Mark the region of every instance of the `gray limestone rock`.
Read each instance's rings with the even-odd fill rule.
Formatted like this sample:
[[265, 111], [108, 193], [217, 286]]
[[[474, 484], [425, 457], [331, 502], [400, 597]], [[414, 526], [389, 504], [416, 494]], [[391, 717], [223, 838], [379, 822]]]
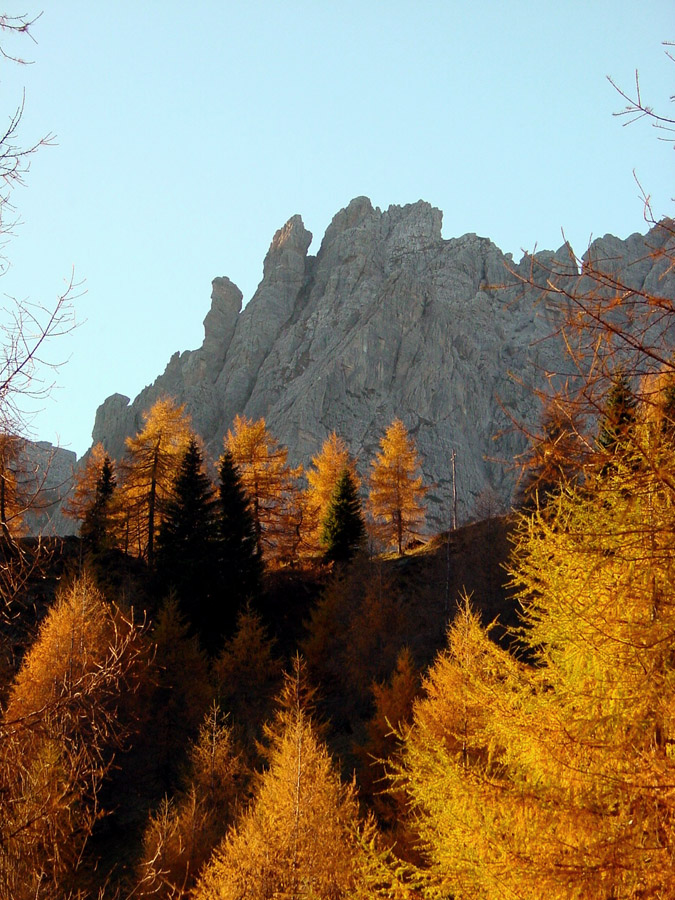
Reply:
[[30, 505], [24, 517], [24, 524], [29, 534], [48, 536], [72, 534], [76, 530], [73, 521], [64, 516], [62, 510], [62, 501], [71, 488], [77, 461], [76, 454], [72, 451], [55, 446], [45, 441], [34, 442], [25, 440], [23, 444], [19, 462], [20, 480], [23, 495]]
[[[523, 288], [522, 279], [531, 276], [543, 286], [554, 271], [561, 280], [579, 278], [569, 246], [526, 256], [517, 264], [487, 239], [471, 234], [445, 241], [441, 236], [442, 213], [423, 201], [381, 211], [361, 196], [336, 215], [326, 231], [316, 258], [306, 255], [312, 238], [297, 215], [273, 236], [258, 289], [242, 311], [240, 291], [226, 278], [215, 279], [202, 348], [173, 355], [164, 373], [132, 402], [115, 394], [98, 409], [93, 435], [113, 456], [122, 456], [125, 437], [138, 429], [143, 411], [165, 393], [184, 402], [214, 458], [221, 452], [223, 438], [237, 413], [265, 418], [278, 439], [289, 447], [291, 462], [307, 464], [333, 429], [346, 440], [364, 475], [386, 426], [398, 415], [417, 440], [429, 491], [429, 530], [447, 527], [451, 517], [451, 455], [455, 450], [460, 519], [466, 520], [486, 493], [508, 507], [517, 477], [512, 459], [524, 449], [524, 438], [511, 422], [536, 423], [540, 412], [533, 388], [541, 386], [544, 372], [560, 371], [560, 347], [544, 339], [554, 331], [561, 315], [554, 299], [541, 304], [539, 290]], [[624, 242], [607, 235], [590, 248], [591, 253], [613, 258], [623, 273], [629, 266], [636, 286], [656, 282], [648, 251], [649, 236], [634, 235]]]
[[206, 378], [211, 373], [217, 372], [222, 368], [242, 307], [242, 294], [238, 287], [226, 277], [216, 277], [212, 283], [211, 307], [204, 320], [204, 342], [201, 349], [203, 366], [199, 367], [199, 374]]

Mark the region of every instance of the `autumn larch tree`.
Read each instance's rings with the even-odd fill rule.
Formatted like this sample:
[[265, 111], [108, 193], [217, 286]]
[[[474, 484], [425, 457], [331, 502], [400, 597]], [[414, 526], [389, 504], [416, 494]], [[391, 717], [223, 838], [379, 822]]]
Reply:
[[70, 896], [77, 886], [78, 872], [85, 864], [83, 855], [96, 822], [104, 812], [99, 803], [101, 790], [114, 758], [132, 724], [124, 711], [125, 698], [133, 692], [139, 676], [137, 665], [143, 656], [138, 629], [105, 600], [86, 577], [62, 594], [47, 615], [11, 689], [0, 724], [0, 819], [3, 828], [0, 843], [0, 896], [20, 899], [40, 896], [50, 900]]
[[387, 429], [381, 441], [381, 450], [372, 462], [369, 501], [370, 511], [375, 521], [381, 524], [380, 530], [387, 543], [397, 546], [398, 556], [402, 555], [405, 540], [418, 534], [426, 516], [423, 500], [427, 490], [419, 473], [421, 463], [414, 444], [401, 420], [397, 418]]
[[312, 551], [316, 553], [321, 550], [321, 539], [324, 520], [337, 483], [344, 470], [348, 469], [357, 491], [361, 487], [354, 459], [350, 456], [345, 442], [334, 431], [324, 442], [320, 453], [313, 457], [311, 464], [306, 473], [308, 487], [305, 493], [306, 519], [305, 525], [306, 539]]
[[89, 451], [84, 462], [75, 475], [71, 491], [63, 506], [65, 515], [80, 522], [80, 534], [89, 549], [98, 550], [115, 543], [114, 533], [117, 518], [113, 500], [117, 484], [114, 463], [106, 452], [102, 443], [98, 442]]
[[598, 436], [598, 443], [606, 455], [610, 455], [621, 448], [626, 442], [636, 418], [636, 400], [628, 379], [623, 372], [619, 371], [611, 378], [611, 386], [607, 395]]
[[552, 397], [543, 412], [539, 435], [532, 435], [531, 444], [520, 458], [522, 472], [517, 501], [518, 506], [531, 509], [544, 506], [567, 485], [582, 478], [583, 447], [579, 447], [580, 443], [577, 423], [569, 419], [569, 410], [559, 408]]
[[[669, 405], [668, 395], [659, 398], [655, 385], [672, 383], [673, 261], [672, 223], [669, 219], [650, 237], [662, 272], [651, 288], [622, 283], [610, 261], [589, 258], [580, 277], [572, 273], [561, 284], [552, 272], [545, 284], [550, 303], [562, 294], [569, 310], [563, 327], [573, 369], [584, 377], [563, 380], [553, 399], [570, 423], [578, 423], [571, 469], [583, 472], [583, 480], [564, 479], [544, 510], [536, 508], [519, 519], [510, 571], [522, 610], [523, 627], [518, 631], [522, 661], [495, 646], [470, 614], [449, 631], [449, 652], [438, 659], [425, 686], [427, 697], [415, 707], [415, 724], [406, 739], [404, 775], [426, 858], [426, 874], [438, 895], [484, 897], [543, 897], [554, 900], [675, 896], [672, 860], [675, 849], [675, 717], [675, 666], [671, 647], [675, 626], [675, 454], [660, 412]], [[610, 408], [597, 441], [598, 414]], [[549, 442], [552, 455], [571, 444]], [[616, 371], [623, 371], [625, 383], [614, 381]]]
[[296, 659], [294, 670], [287, 678], [276, 719], [269, 731], [269, 767], [261, 778], [250, 808], [231, 831], [206, 867], [194, 892], [195, 900], [224, 900], [245, 897], [251, 900], [271, 900], [275, 897], [322, 897], [335, 899], [356, 897], [363, 881], [360, 876], [359, 815], [353, 788], [342, 784], [315, 726], [307, 702], [307, 692], [300, 661]]
[[[518, 847], [514, 837], [510, 853], [504, 846], [512, 841], [511, 830], [530, 815], [529, 794], [524, 790], [521, 799], [510, 795], [501, 803], [500, 789], [509, 784], [510, 771], [503, 756], [493, 757], [487, 722], [491, 717], [492, 693], [506, 704], [499, 711], [504, 716], [511, 692], [519, 690], [522, 672], [525, 691], [529, 685], [526, 668], [490, 640], [467, 601], [448, 630], [448, 648], [438, 656], [423, 683], [423, 696], [414, 703], [413, 726], [397, 732], [402, 745], [400, 769], [391, 786], [394, 800], [405, 790], [409, 812], [408, 824], [418, 837], [417, 846], [422, 858], [419, 864], [426, 889], [425, 896], [469, 896], [489, 900], [511, 896], [549, 897], [547, 893], [522, 881], [522, 870], [516, 870]], [[522, 847], [523, 856], [530, 850], [530, 842]]]
[[[588, 478], [581, 489], [565, 489], [545, 512], [523, 518], [515, 548], [512, 577], [519, 586], [525, 626], [519, 636], [536, 666], [527, 667], [493, 645], [475, 622], [451, 634], [451, 654], [432, 672], [433, 684], [446, 684], [418, 710], [418, 727], [409, 735], [407, 764], [417, 824], [438, 886], [451, 895], [465, 890], [488, 899], [514, 895], [601, 900], [608, 897], [669, 896], [675, 891], [672, 856], [675, 845], [674, 746], [675, 669], [670, 648], [675, 627], [675, 558], [672, 487], [664, 485], [664, 474], [675, 470], [674, 452], [659, 448], [660, 465], [650, 472], [634, 466], [634, 455], [627, 445], [608, 467]], [[650, 437], [637, 425], [635, 441], [645, 447]]]
[[156, 401], [149, 411], [143, 414], [144, 427], [135, 437], [126, 439], [127, 454], [122, 464], [124, 502], [130, 530], [130, 541], [136, 544], [138, 555], [145, 557], [150, 567], [154, 564], [154, 548], [156, 533], [164, 517], [166, 507], [182, 458], [191, 438], [190, 423], [183, 406], [179, 406], [170, 398], [163, 398]]
[[205, 718], [196, 741], [191, 748], [186, 783], [172, 799], [165, 798], [158, 810], [151, 815], [143, 837], [143, 849], [134, 896], [155, 898], [159, 900], [176, 900], [187, 896], [200, 870], [232, 823], [237, 807], [237, 801], [246, 782], [243, 759], [233, 740], [231, 727], [214, 703]]
[[296, 496], [298, 492], [295, 481], [301, 470], [294, 470], [287, 464], [288, 451], [286, 447], [281, 446], [268, 429], [263, 418], [256, 421], [237, 415], [225, 439], [225, 450], [229, 452], [239, 471], [242, 483], [250, 502], [258, 549], [262, 556], [268, 559], [278, 559], [292, 538], [291, 532], [299, 525], [296, 519]]
[[366, 532], [358, 490], [349, 469], [345, 468], [337, 481], [323, 520], [321, 539], [326, 559], [331, 562], [340, 563], [347, 562], [365, 542]]
[[[27, 405], [35, 409], [35, 400], [41, 405], [53, 387], [48, 371], [58, 369], [58, 362], [50, 362], [50, 346], [55, 338], [67, 334], [74, 326], [73, 307], [77, 288], [72, 278], [66, 289], [52, 304], [10, 298], [0, 313], [0, 439], [3, 443], [0, 462], [0, 491], [5, 493], [0, 500], [0, 535], [3, 539], [0, 556], [0, 591], [4, 611], [21, 592], [26, 583], [47, 560], [41, 542], [28, 549], [13, 540], [20, 533], [22, 513], [37, 506], [37, 497], [45, 479], [45, 466], [29, 462], [27, 469], [24, 453], [18, 467], [15, 450], [24, 448], [26, 434], [30, 433]], [[14, 110], [3, 109], [4, 123], [0, 131], [0, 271], [5, 272], [9, 264], [4, 252], [15, 219], [11, 199], [14, 188], [23, 183], [33, 154], [52, 140], [50, 135], [31, 145], [22, 144], [19, 134], [24, 108], [24, 101], [19, 96]], [[19, 40], [32, 39], [32, 26], [38, 16], [4, 14], [0, 15], [1, 54], [3, 62], [24, 63], [19, 54], [6, 50], [5, 44], [15, 37]]]
[[[49, 394], [52, 384], [45, 374], [49, 369], [58, 368], [58, 364], [49, 363], [47, 349], [53, 339], [68, 333], [74, 327], [72, 305], [77, 288], [72, 279], [66, 290], [50, 307], [27, 301], [11, 300], [1, 315], [2, 342], [0, 346], [0, 433], [22, 436], [28, 432], [24, 401], [44, 400]], [[4, 124], [0, 133], [0, 234], [3, 251], [13, 225], [12, 190], [23, 183], [33, 154], [51, 142], [51, 134], [31, 145], [22, 145], [18, 137], [25, 105], [19, 96], [14, 111], [3, 110]], [[3, 45], [0, 50], [3, 60], [21, 64], [25, 61], [4, 49], [6, 38], [16, 35], [23, 39], [32, 37], [32, 27], [38, 16], [0, 14], [0, 30]], [[6, 270], [8, 262], [2, 251], [0, 258], [2, 272]]]
[[102, 443], [98, 441], [86, 455], [85, 460], [75, 473], [71, 490], [63, 505], [63, 510], [66, 516], [81, 522], [92, 503], [95, 495], [97, 483], [101, 474], [102, 467], [107, 454]]
[[22, 516], [26, 506], [22, 501], [18, 478], [19, 462], [23, 443], [19, 438], [13, 435], [2, 433], [0, 437], [0, 540], [6, 551], [12, 545], [15, 537], [21, 533]]

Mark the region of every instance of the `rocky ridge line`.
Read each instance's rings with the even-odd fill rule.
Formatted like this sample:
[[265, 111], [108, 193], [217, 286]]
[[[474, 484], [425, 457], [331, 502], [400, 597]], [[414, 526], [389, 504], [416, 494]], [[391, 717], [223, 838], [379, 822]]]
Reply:
[[[543, 373], [560, 371], [560, 348], [546, 338], [555, 329], [560, 313], [551, 302], [539, 304], [540, 292], [524, 289], [518, 278], [559, 266], [570, 273], [570, 248], [525, 255], [517, 265], [488, 239], [469, 234], [448, 241], [441, 236], [442, 212], [423, 201], [382, 211], [360, 196], [334, 217], [315, 256], [307, 255], [312, 237], [296, 214], [275, 234], [264, 264], [263, 277], [251, 301], [242, 309], [242, 294], [228, 278], [215, 278], [202, 347], [173, 355], [163, 374], [133, 400], [113, 394], [97, 410], [93, 434], [115, 458], [123, 455], [125, 438], [138, 430], [143, 412], [161, 395], [170, 395], [185, 403], [196, 428], [214, 457], [222, 451], [222, 440], [237, 413], [266, 418], [271, 431], [288, 447], [291, 462], [307, 464], [333, 429], [343, 436], [364, 474], [387, 425], [398, 415], [416, 438], [429, 491], [429, 530], [448, 527], [451, 513], [451, 452], [456, 451], [460, 521], [469, 519], [486, 497], [496, 509], [510, 505], [517, 472], [501, 460], [512, 460], [525, 447], [523, 435], [509, 427], [511, 420], [535, 423], [540, 411], [532, 388], [542, 384]], [[593, 243], [589, 253], [617, 259], [623, 273], [645, 285], [661, 277], [648, 255], [648, 236], [633, 235], [623, 242], [610, 235]], [[673, 290], [672, 278], [667, 286], [660, 282], [658, 290]]]

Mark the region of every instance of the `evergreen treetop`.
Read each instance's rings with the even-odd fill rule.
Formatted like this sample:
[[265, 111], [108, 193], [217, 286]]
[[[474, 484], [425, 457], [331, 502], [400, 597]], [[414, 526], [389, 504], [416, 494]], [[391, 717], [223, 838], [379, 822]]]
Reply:
[[337, 480], [323, 523], [321, 539], [327, 561], [335, 562], [345, 562], [349, 560], [366, 539], [366, 531], [362, 512], [361, 503], [353, 476], [349, 468], [345, 467]]

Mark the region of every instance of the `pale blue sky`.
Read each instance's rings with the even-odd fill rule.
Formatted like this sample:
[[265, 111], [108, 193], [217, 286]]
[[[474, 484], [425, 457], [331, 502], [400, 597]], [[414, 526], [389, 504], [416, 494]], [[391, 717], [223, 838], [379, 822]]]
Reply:
[[[89, 445], [96, 407], [113, 391], [133, 396], [161, 372], [173, 352], [200, 346], [213, 276], [228, 275], [250, 300], [261, 276], [263, 259], [275, 230], [297, 212], [314, 235], [313, 253], [334, 214], [361, 193], [381, 207], [424, 199], [443, 210], [445, 238], [476, 231], [519, 258], [522, 249], [559, 247], [562, 227], [579, 254], [593, 236], [646, 230], [633, 169], [652, 196], [656, 215], [672, 214], [673, 149], [643, 122], [624, 129], [612, 113], [623, 106], [605, 76], [630, 88], [638, 67], [644, 96], [669, 113], [675, 67], [665, 56], [661, 42], [675, 38], [675, 11], [671, 0], [593, 2], [369, 0], [253, 0], [209, 2], [53, 0], [34, 28], [36, 44], [23, 43], [18, 51], [35, 61], [27, 68], [0, 61], [0, 116], [9, 117], [26, 89], [25, 142], [54, 131], [59, 142], [35, 157], [25, 185], [13, 200], [23, 223], [6, 249], [13, 266], [1, 286], [3, 293], [50, 303], [73, 269], [88, 291], [77, 303], [78, 331], [53, 346], [53, 358], [70, 358], [57, 375], [58, 389], [33, 423], [36, 435], [83, 453]], [[23, 4], [9, 4], [9, 11], [25, 12]]]

